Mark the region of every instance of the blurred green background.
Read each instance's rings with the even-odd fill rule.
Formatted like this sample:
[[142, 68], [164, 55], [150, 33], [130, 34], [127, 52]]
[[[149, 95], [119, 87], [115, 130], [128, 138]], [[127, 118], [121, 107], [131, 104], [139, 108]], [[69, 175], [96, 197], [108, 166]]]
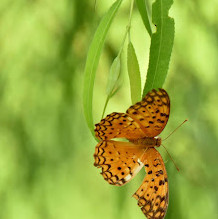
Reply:
[[[122, 219], [145, 218], [132, 195], [140, 185], [144, 175], [144, 171], [126, 186], [122, 187], [111, 186], [103, 180], [99, 170], [93, 166], [93, 154], [96, 143], [89, 131], [84, 120], [82, 105], [83, 73], [88, 47], [101, 17], [112, 4], [111, 0], [98, 1], [95, 9], [94, 0], [41, 0], [1, 0], [0, 5], [0, 169], [0, 218], [7, 219], [101, 219]], [[175, 18], [176, 27], [175, 42], [168, 75], [164, 88], [168, 91], [171, 98], [171, 114], [168, 125], [160, 136], [165, 137], [185, 119], [190, 120], [164, 143], [182, 171], [178, 173], [164, 150], [159, 148], [166, 163], [170, 184], [170, 201], [166, 219], [195, 219], [218, 218], [218, 140], [218, 76], [218, 1], [190, 0], [176, 0], [169, 14]], [[122, 5], [109, 33], [99, 66], [96, 81], [94, 100], [94, 114], [95, 122], [99, 122], [105, 100], [105, 86], [111, 62], [119, 50], [128, 19], [130, 1], [125, 0]], [[150, 41], [137, 10], [135, 8], [132, 23], [132, 41], [136, 50], [144, 83], [147, 70]], [[126, 52], [122, 54], [124, 80], [122, 88], [109, 103], [106, 113], [116, 112], [124, 112], [131, 103], [129, 84], [126, 68]]]

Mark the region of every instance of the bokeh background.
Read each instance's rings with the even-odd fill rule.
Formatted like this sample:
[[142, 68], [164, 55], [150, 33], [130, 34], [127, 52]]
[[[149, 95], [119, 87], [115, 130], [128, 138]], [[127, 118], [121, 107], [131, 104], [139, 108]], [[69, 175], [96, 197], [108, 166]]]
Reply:
[[[88, 47], [101, 17], [112, 4], [111, 0], [97, 1], [96, 9], [94, 0], [42, 0], [0, 0], [0, 6], [0, 197], [0, 218], [5, 219], [113, 219], [141, 219], [145, 218], [132, 195], [140, 185], [145, 174], [143, 170], [132, 182], [123, 187], [114, 187], [107, 184], [94, 166], [93, 154], [96, 143], [86, 126], [82, 106], [83, 74]], [[190, 120], [164, 143], [180, 169], [179, 174], [163, 148], [159, 149], [166, 163], [170, 184], [170, 201], [166, 219], [195, 219], [218, 218], [218, 140], [218, 76], [218, 1], [176, 0], [169, 14], [174, 17], [176, 25], [175, 42], [168, 75], [164, 88], [168, 91], [171, 98], [171, 114], [168, 125], [160, 136], [165, 137], [185, 119]], [[94, 114], [95, 122], [99, 122], [105, 100], [105, 86], [110, 65], [119, 50], [128, 19], [130, 1], [126, 0], [122, 5], [109, 33], [100, 62], [96, 79], [94, 101]], [[138, 11], [134, 9], [131, 37], [136, 50], [144, 83], [147, 69], [150, 40], [144, 28]], [[126, 68], [126, 54], [124, 50], [122, 57], [123, 87], [109, 103], [106, 113], [123, 112], [131, 104], [129, 84]]]

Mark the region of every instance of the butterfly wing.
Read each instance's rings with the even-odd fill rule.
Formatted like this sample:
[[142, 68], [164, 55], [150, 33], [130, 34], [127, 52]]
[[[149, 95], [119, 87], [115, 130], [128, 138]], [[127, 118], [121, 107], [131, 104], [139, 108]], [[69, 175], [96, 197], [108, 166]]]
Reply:
[[164, 163], [161, 156], [157, 150], [153, 148], [148, 148], [144, 154], [142, 161], [144, 163], [146, 172], [146, 176], [143, 181], [142, 185], [140, 187], [133, 196], [138, 200], [138, 204], [145, 215], [149, 219], [163, 219], [166, 213], [168, 205], [168, 183], [167, 174]]
[[94, 165], [102, 169], [102, 173], [101, 173], [106, 181], [113, 185], [122, 186], [134, 177], [145, 164], [147, 174], [142, 184], [133, 196], [138, 200], [138, 204], [148, 219], [163, 219], [166, 213], [168, 205], [168, 186], [167, 175], [164, 163], [159, 153], [156, 149], [138, 145], [128, 142], [121, 142], [108, 140], [114, 138], [138, 139], [146, 137], [154, 137], [160, 134], [166, 125], [169, 117], [170, 109], [170, 101], [167, 92], [163, 89], [150, 91], [142, 100], [129, 108], [126, 113], [113, 113], [102, 119], [100, 123], [96, 124], [95, 134], [98, 139], [103, 140], [97, 144], [94, 155], [95, 161]]
[[141, 129], [140, 125], [131, 118], [131, 117], [124, 113], [112, 113], [108, 115], [103, 119], [99, 122], [101, 123], [96, 124], [95, 133], [96, 137], [101, 140], [109, 140], [115, 138], [125, 138], [134, 139], [143, 138], [145, 135], [143, 131]]
[[147, 137], [153, 137], [159, 135], [162, 131], [166, 125], [169, 117], [170, 109], [170, 102], [169, 97], [167, 93], [164, 89], [159, 89], [158, 91], [154, 90], [150, 91], [143, 99], [143, 100], [130, 107], [127, 111], [127, 113], [117, 113], [115, 112], [108, 115], [97, 124], [96, 123], [95, 133], [96, 137], [100, 140], [109, 140], [114, 138], [118, 138], [137, 139]]
[[131, 117], [136, 122], [140, 125], [141, 129], [145, 134], [144, 137], [154, 137], [160, 134], [166, 125], [169, 117], [170, 109], [170, 101], [169, 97], [167, 93], [164, 89], [159, 89], [158, 91], [153, 89], [152, 91], [148, 92], [144, 98], [139, 102], [134, 105], [131, 106], [127, 111], [127, 115]]
[[139, 146], [129, 142], [123, 142], [108, 140], [110, 141], [103, 141], [98, 143], [95, 149], [94, 157], [95, 161], [94, 165], [102, 169], [102, 174], [105, 180], [109, 183], [113, 185], [121, 186], [125, 184], [131, 180], [140, 170], [143, 166], [143, 164], [140, 160], [143, 156], [143, 155], [146, 150], [143, 146]]

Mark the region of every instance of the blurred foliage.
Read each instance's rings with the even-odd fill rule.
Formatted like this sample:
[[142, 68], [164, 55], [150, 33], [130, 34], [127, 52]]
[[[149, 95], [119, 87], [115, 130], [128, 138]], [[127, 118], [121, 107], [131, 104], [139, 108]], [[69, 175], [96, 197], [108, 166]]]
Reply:
[[[111, 186], [105, 182], [99, 172], [93, 165], [93, 154], [96, 143], [87, 128], [82, 111], [82, 84], [85, 61], [88, 47], [99, 20], [111, 4], [111, 0], [97, 1], [96, 10], [94, 0], [29, 1], [25, 0], [1, 0], [0, 5], [0, 92], [0, 213], [0, 218], [9, 219], [58, 219], [81, 218], [85, 219], [112, 218], [145, 218], [131, 196], [139, 186], [144, 175], [143, 171], [128, 185], [121, 188]], [[218, 102], [217, 92], [218, 56], [218, 19], [217, 15], [218, 5], [217, 1], [175, 1], [170, 13], [175, 19], [176, 35], [169, 73], [164, 87], [170, 94], [172, 106], [170, 120], [162, 135], [164, 137], [185, 119], [190, 120], [164, 143], [182, 171], [178, 173], [162, 148], [160, 150], [166, 162], [170, 185], [170, 200], [167, 219], [178, 218], [197, 219], [216, 218], [218, 214], [218, 173], [217, 169], [218, 139], [218, 118], [217, 114]], [[106, 96], [105, 87], [109, 68], [119, 49], [128, 18], [129, 2], [125, 1], [112, 25], [99, 66], [94, 97], [95, 123], [100, 119]], [[150, 43], [149, 35], [145, 31], [139, 13], [136, 9], [133, 15], [131, 38], [137, 54], [141, 71], [145, 73], [148, 65], [148, 54]], [[124, 52], [122, 59], [124, 78], [123, 88], [110, 101], [106, 114], [114, 111], [123, 112], [131, 103], [130, 92], [126, 64], [126, 55]], [[141, 75], [144, 83], [145, 75]]]

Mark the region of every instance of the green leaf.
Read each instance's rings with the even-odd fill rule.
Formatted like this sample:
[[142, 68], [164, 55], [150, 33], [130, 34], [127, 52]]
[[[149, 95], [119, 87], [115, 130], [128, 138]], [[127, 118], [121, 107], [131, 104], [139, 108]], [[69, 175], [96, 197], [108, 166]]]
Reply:
[[145, 0], [136, 0], [136, 3], [142, 19], [146, 29], [147, 29], [148, 32], [151, 37], [152, 34], [151, 24], [150, 23], [148, 14], [145, 2]]
[[121, 63], [120, 56], [119, 56], [115, 58], [111, 66], [110, 70], [107, 84], [106, 93], [109, 96], [111, 96], [114, 91], [115, 93], [115, 91], [117, 88], [118, 79], [119, 79], [121, 71]]
[[104, 46], [105, 39], [106, 37], [111, 24], [121, 4], [122, 0], [117, 0], [111, 7], [102, 19], [96, 31], [93, 39], [90, 45], [90, 46], [87, 57], [85, 69], [84, 78], [83, 102], [84, 113], [87, 124], [89, 128], [93, 135], [94, 137], [94, 127], [92, 109], [93, 94], [93, 90], [96, 72], [103, 46]]
[[147, 92], [154, 88], [161, 88], [164, 82], [167, 75], [169, 64], [170, 59], [174, 40], [174, 20], [168, 16], [169, 10], [172, 4], [173, 4], [173, 0], [157, 0], [152, 6], [152, 21], [155, 25], [157, 29], [155, 33], [152, 34], [150, 51], [149, 64], [146, 82], [144, 87], [143, 96], [145, 96]]
[[118, 91], [121, 86], [120, 80], [121, 76], [121, 63], [120, 56], [117, 56], [114, 60], [111, 66], [107, 83], [107, 87], [106, 90], [107, 98], [104, 107], [102, 115], [102, 119], [103, 118], [107, 105], [111, 97]]
[[133, 104], [134, 104], [139, 101], [140, 101], [141, 97], [141, 78], [140, 73], [139, 66], [137, 58], [135, 51], [135, 50], [132, 43], [130, 41], [128, 45], [127, 58], [127, 63], [129, 78], [130, 82], [131, 98]]

